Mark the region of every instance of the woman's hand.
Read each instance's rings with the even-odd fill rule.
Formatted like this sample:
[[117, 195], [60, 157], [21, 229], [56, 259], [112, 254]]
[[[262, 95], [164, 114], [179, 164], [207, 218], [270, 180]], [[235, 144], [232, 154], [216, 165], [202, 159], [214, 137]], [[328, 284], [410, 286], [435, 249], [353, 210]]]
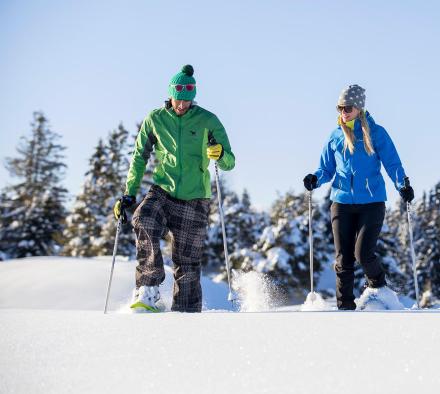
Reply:
[[318, 179], [316, 175], [312, 174], [308, 174], [303, 180], [304, 186], [308, 191], [312, 191], [312, 190], [317, 188], [317, 183]]

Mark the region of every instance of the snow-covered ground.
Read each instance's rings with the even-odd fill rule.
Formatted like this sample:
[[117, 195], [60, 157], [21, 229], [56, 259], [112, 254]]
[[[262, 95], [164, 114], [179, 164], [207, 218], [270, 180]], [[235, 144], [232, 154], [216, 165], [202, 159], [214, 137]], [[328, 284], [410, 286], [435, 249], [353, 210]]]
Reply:
[[[103, 311], [111, 267], [111, 257], [105, 257], [92, 259], [88, 258], [33, 257], [24, 259], [10, 260], [0, 263], [0, 308], [41, 309], [60, 310], [88, 310]], [[122, 313], [129, 312], [128, 304], [131, 298], [134, 282], [136, 262], [117, 258], [115, 266], [109, 302], [108, 311]], [[230, 303], [226, 300], [228, 289], [224, 283], [215, 283], [203, 276], [202, 283], [204, 294], [204, 309], [231, 309]], [[172, 293], [172, 272], [170, 266], [166, 266], [166, 279], [160, 290], [165, 303], [170, 309]]]
[[[440, 310], [420, 311], [367, 312], [297, 312], [299, 305], [277, 311], [254, 313], [233, 313], [227, 299], [228, 287], [204, 277], [202, 282], [205, 300], [204, 314], [163, 313], [157, 314], [130, 314], [127, 305], [133, 285], [135, 263], [118, 260], [116, 265], [108, 314], [104, 315], [103, 310], [110, 266], [110, 259], [29, 258], [0, 263], [0, 393], [295, 393], [435, 393], [439, 390], [438, 356], [440, 352]], [[167, 279], [161, 291], [166, 304], [170, 304], [172, 279], [167, 269]], [[264, 303], [257, 299], [260, 310], [264, 310]], [[247, 311], [252, 304], [248, 299]]]

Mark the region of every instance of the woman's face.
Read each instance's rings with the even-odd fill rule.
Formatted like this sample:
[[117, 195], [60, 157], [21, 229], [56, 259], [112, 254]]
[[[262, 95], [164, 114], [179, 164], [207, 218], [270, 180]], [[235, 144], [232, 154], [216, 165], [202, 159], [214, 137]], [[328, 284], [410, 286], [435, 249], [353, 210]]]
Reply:
[[[345, 107], [339, 107], [341, 114], [342, 121], [345, 123], [354, 119], [357, 118], [360, 112], [356, 107], [352, 106], [349, 106]], [[351, 108], [351, 112], [350, 110]]]

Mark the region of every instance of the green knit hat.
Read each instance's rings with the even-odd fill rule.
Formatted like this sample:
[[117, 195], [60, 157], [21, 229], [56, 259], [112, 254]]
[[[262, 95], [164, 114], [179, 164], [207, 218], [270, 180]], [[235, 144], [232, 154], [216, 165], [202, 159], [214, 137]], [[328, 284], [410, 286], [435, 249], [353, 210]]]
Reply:
[[[168, 90], [169, 96], [177, 100], [186, 100], [191, 101], [195, 98], [196, 94], [196, 86], [190, 91], [187, 90], [185, 85], [195, 85], [196, 82], [193, 76], [194, 70], [191, 65], [185, 65], [180, 72], [173, 76], [170, 82]], [[176, 89], [175, 85], [184, 85], [183, 89], [179, 93]]]

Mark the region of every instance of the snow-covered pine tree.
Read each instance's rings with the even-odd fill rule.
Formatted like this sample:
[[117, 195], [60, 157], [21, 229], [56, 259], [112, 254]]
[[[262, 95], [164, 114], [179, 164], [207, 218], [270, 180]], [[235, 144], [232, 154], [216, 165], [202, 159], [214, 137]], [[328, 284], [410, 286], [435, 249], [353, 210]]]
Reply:
[[418, 209], [419, 221], [419, 227], [416, 236], [417, 268], [418, 282], [422, 295], [421, 306], [428, 307], [440, 301], [440, 181], [431, 190], [424, 206], [424, 211]]
[[42, 112], [34, 112], [31, 127], [30, 137], [23, 137], [17, 149], [18, 157], [7, 159], [7, 168], [13, 177], [20, 178], [20, 182], [14, 185], [6, 187], [3, 193], [2, 204], [6, 204], [0, 210], [8, 213], [1, 219], [0, 242], [2, 252], [10, 258], [50, 255], [57, 254], [59, 250], [60, 236], [64, 227], [65, 210], [64, 205], [66, 198], [67, 190], [61, 186], [67, 164], [63, 163], [65, 147], [59, 144], [60, 135], [50, 129], [47, 119]]
[[[220, 272], [224, 271], [224, 250], [220, 217], [218, 207], [218, 200], [217, 189], [215, 180], [214, 178], [211, 182], [212, 197], [210, 203], [210, 212], [208, 222], [208, 236], [205, 242], [205, 251], [202, 264], [205, 266], [206, 270], [216, 272]], [[222, 204], [225, 220], [225, 225], [228, 243], [228, 250], [229, 254], [232, 253], [234, 240], [229, 235], [236, 232], [232, 230], [230, 219], [230, 207], [238, 203], [239, 199], [236, 193], [230, 190], [225, 181], [223, 173], [219, 178], [219, 182], [222, 198]]]
[[[106, 146], [106, 159], [103, 166], [104, 172], [104, 179], [100, 195], [100, 199], [103, 207], [106, 213], [102, 219], [102, 229], [100, 238], [95, 244], [97, 251], [97, 255], [112, 255], [115, 239], [116, 223], [113, 212], [113, 207], [117, 200], [125, 191], [125, 182], [129, 166], [129, 148], [128, 139], [129, 133], [121, 123], [118, 128], [110, 132], [108, 138]], [[134, 257], [135, 253], [134, 235], [131, 226], [128, 224], [123, 226], [119, 237], [118, 250], [118, 254], [129, 257]]]
[[[63, 253], [67, 255], [82, 256], [112, 255], [115, 238], [116, 222], [113, 215], [113, 208], [116, 201], [124, 192], [129, 162], [128, 132], [121, 123], [118, 128], [110, 132], [106, 143], [100, 140], [89, 162], [89, 168], [85, 175], [86, 178], [80, 193], [76, 198], [72, 213], [68, 217], [68, 227], [65, 233], [67, 240]], [[124, 226], [120, 234], [118, 246], [118, 254], [134, 258], [135, 252], [134, 237], [130, 223]]]
[[[385, 252], [386, 259], [396, 260], [397, 264], [397, 269], [393, 275], [389, 267], [384, 264], [387, 274], [387, 279], [390, 283], [390, 287], [395, 288], [399, 293], [410, 297], [415, 298], [415, 290], [413, 276], [413, 266], [411, 256], [407, 210], [406, 203], [399, 201], [394, 208], [387, 213], [386, 220], [382, 236], [387, 246]], [[421, 201], [412, 203], [411, 213], [414, 242], [416, 254], [417, 273], [421, 273], [421, 263], [423, 256], [418, 252], [425, 249], [426, 241], [424, 237], [424, 230], [426, 227], [426, 207], [425, 205], [426, 197], [425, 194]], [[418, 278], [419, 287], [423, 290], [423, 273]]]
[[246, 270], [247, 266], [246, 262], [249, 256], [252, 256], [254, 252], [254, 246], [260, 238], [263, 232], [264, 228], [270, 224], [270, 219], [268, 214], [264, 212], [258, 212], [252, 207], [249, 192], [245, 189], [240, 200], [236, 199], [234, 204], [228, 203], [228, 207], [227, 216], [229, 221], [228, 232], [228, 241], [230, 245], [230, 260], [232, 268], [239, 270]]
[[440, 181], [435, 186], [431, 194], [431, 201], [430, 206], [431, 216], [429, 224], [430, 234], [429, 232], [429, 237], [432, 241], [432, 248], [430, 252], [430, 258], [431, 262], [430, 266], [431, 270], [431, 290], [433, 297], [433, 301], [440, 303]]
[[[407, 215], [406, 204], [400, 200], [395, 204], [394, 208], [389, 210], [386, 215], [382, 237], [387, 240], [388, 247], [386, 249], [387, 255], [396, 260], [398, 269], [405, 278], [404, 283], [396, 286], [391, 279], [390, 286], [400, 293], [408, 296], [415, 297], [414, 288], [412, 262], [411, 258]], [[413, 217], [413, 228], [414, 234], [418, 233], [421, 216], [416, 213], [420, 208], [416, 207]]]
[[[107, 165], [108, 168], [106, 176], [108, 196], [107, 205], [110, 209], [103, 227], [102, 235], [103, 249], [97, 254], [108, 254], [112, 252], [115, 239], [115, 232], [116, 224], [113, 214], [113, 207], [116, 201], [125, 191], [125, 184], [135, 140], [140, 129], [140, 125], [138, 125], [138, 131], [130, 143], [129, 132], [120, 124], [117, 130], [110, 133], [107, 148], [110, 161]], [[118, 245], [118, 254], [126, 256], [130, 258], [134, 258], [136, 254], [135, 243], [135, 236], [130, 221], [122, 227]], [[153, 183], [153, 173], [158, 161], [153, 151], [147, 164], [138, 195], [136, 204], [128, 210], [129, 219]]]
[[238, 241], [233, 250], [252, 247], [257, 242], [261, 235], [264, 228], [271, 222], [268, 214], [264, 212], [259, 212], [252, 207], [250, 195], [246, 188], [244, 190], [241, 197], [241, 206], [234, 220], [237, 224], [236, 227], [238, 230], [236, 237]]
[[324, 279], [327, 283], [331, 282], [326, 289], [321, 289], [320, 291], [322, 295], [329, 297], [335, 295], [335, 287], [336, 275], [334, 270], [335, 256], [334, 242], [333, 235], [331, 217], [331, 209], [332, 201], [330, 200], [331, 188], [329, 187], [326, 195], [320, 204], [318, 203], [314, 204], [314, 210], [318, 211], [314, 213], [313, 220], [315, 224], [313, 228], [314, 232], [314, 250], [316, 249], [318, 253], [315, 258], [319, 258], [321, 262], [321, 271], [317, 273], [319, 275], [318, 284], [321, 280], [323, 275], [328, 275]]
[[7, 226], [4, 226], [9, 217], [9, 213], [11, 212], [11, 204], [5, 192], [3, 190], [0, 194], [0, 216], [2, 219], [0, 226], [0, 261], [7, 260], [9, 257], [7, 251], [10, 246], [7, 241], [7, 238], [5, 237], [7, 229]]
[[[267, 274], [272, 277], [275, 283], [279, 285], [296, 297], [304, 297], [310, 288], [309, 262], [308, 225], [308, 202], [305, 194], [296, 195], [292, 192], [287, 192], [284, 196], [280, 196], [273, 205], [271, 212], [271, 224], [264, 228], [262, 235], [241, 265], [244, 270], [256, 270]], [[325, 234], [324, 213], [314, 204], [312, 225], [314, 234], [314, 281], [316, 286], [321, 268], [323, 264], [330, 264], [331, 255], [328, 251], [328, 242]]]
[[63, 249], [63, 255], [70, 256], [91, 257], [98, 255], [98, 247], [103, 224], [108, 214], [106, 206], [102, 203], [101, 196], [102, 190], [106, 181], [105, 170], [106, 170], [105, 163], [107, 159], [107, 151], [101, 138], [89, 161], [89, 168], [85, 175], [85, 180], [81, 192], [77, 195], [71, 212], [66, 219], [66, 228], [64, 232], [65, 243]]

